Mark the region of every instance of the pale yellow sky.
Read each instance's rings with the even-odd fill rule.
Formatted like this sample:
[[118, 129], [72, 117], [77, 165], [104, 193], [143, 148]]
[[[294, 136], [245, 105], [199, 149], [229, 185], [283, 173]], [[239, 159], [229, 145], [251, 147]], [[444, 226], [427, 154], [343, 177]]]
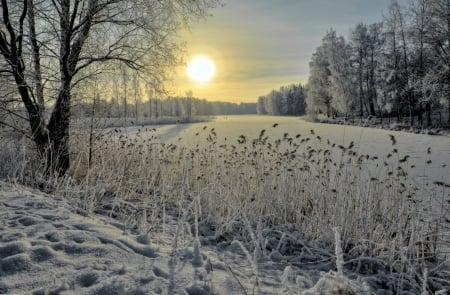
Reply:
[[188, 90], [193, 92], [194, 97], [203, 98], [213, 101], [256, 102], [258, 97], [282, 86], [294, 83], [306, 83], [309, 73], [309, 64], [310, 58], [316, 47], [320, 45], [322, 38], [330, 28], [336, 29], [338, 33], [347, 37], [350, 29], [360, 22], [369, 23], [382, 20], [382, 12], [387, 7], [390, 0], [268, 0], [224, 0], [226, 6], [213, 9], [211, 17], [194, 24], [189, 31], [182, 32], [181, 37], [186, 43], [186, 62], [198, 55], [208, 56], [216, 64], [216, 74], [211, 81], [202, 83], [195, 82], [187, 76], [186, 65], [178, 67], [170, 84], [171, 94], [184, 96]]
[[[306, 82], [307, 78], [306, 73], [301, 73], [301, 60], [294, 57], [292, 60], [286, 61], [285, 57], [276, 55], [276, 48], [269, 36], [262, 36], [260, 29], [252, 26], [251, 21], [245, 22], [230, 19], [230, 9], [237, 8], [226, 6], [213, 11], [214, 16], [193, 25], [190, 31], [182, 31], [182, 37], [187, 43], [185, 59], [187, 63], [194, 57], [200, 55], [209, 57], [215, 63], [216, 73], [211, 81], [201, 83], [193, 81], [186, 73], [186, 65], [181, 66], [177, 69], [170, 88], [173, 95], [185, 95], [187, 91], [191, 90], [194, 96], [214, 101], [256, 102], [258, 96], [263, 95], [280, 86], [293, 83]], [[292, 68], [297, 68], [298, 72], [292, 74]]]

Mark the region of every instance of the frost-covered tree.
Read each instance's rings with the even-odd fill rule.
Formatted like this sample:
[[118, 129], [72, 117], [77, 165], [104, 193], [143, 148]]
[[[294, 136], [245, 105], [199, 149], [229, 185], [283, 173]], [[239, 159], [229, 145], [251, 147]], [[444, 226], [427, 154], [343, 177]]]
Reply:
[[[333, 30], [327, 32], [320, 45], [313, 54], [310, 63], [310, 75], [308, 87], [308, 111], [313, 114], [322, 113], [329, 115], [336, 111], [342, 115], [355, 108], [360, 116], [377, 116], [381, 117], [395, 115], [399, 121], [403, 117], [409, 117], [410, 124], [414, 126], [416, 116], [420, 124], [432, 124], [432, 111], [450, 114], [450, 0], [412, 0], [403, 7], [398, 0], [392, 0], [382, 23], [368, 24], [358, 23], [351, 31], [348, 44], [343, 37], [338, 37]], [[448, 124], [450, 124], [450, 115], [448, 115]], [[347, 49], [350, 45], [350, 56]], [[422, 118], [426, 113], [426, 121]], [[350, 66], [346, 61], [350, 60]]]
[[366, 93], [364, 89], [364, 77], [366, 66], [367, 59], [368, 41], [369, 39], [366, 24], [360, 23], [352, 30], [351, 37], [351, 45], [353, 53], [353, 66], [357, 75], [358, 91], [359, 111], [359, 115], [361, 118], [364, 114], [364, 110], [366, 98]]
[[[1, 0], [0, 39], [1, 72], [15, 83], [17, 97], [26, 110], [29, 127], [29, 134], [35, 142], [39, 155], [46, 162], [47, 172], [57, 172], [62, 175], [70, 168], [69, 145], [69, 133], [72, 93], [73, 88], [84, 76], [85, 70], [94, 66], [107, 67], [112, 70], [120, 63], [132, 69], [145, 72], [147, 77], [156, 85], [163, 81], [168, 68], [176, 64], [178, 43], [175, 34], [178, 28], [205, 14], [206, 10], [218, 2], [214, 0], [169, 0], [165, 1], [153, 0], [65, 0], [43, 1], [27, 0], [15, 1]], [[48, 106], [53, 106], [47, 120], [46, 111]]]
[[383, 55], [382, 49], [383, 49], [384, 40], [382, 32], [383, 27], [383, 23], [374, 23], [369, 25], [368, 30], [368, 52], [367, 61], [366, 84], [367, 98], [369, 105], [370, 114], [374, 116], [376, 111], [375, 108], [376, 106], [379, 116], [381, 117], [383, 116], [381, 106], [382, 104], [379, 99], [382, 93], [380, 85], [381, 76], [380, 73], [381, 69], [381, 65], [380, 61]]
[[409, 12], [411, 15], [411, 22], [409, 30], [409, 34], [411, 39], [412, 55], [411, 59], [412, 63], [411, 68], [413, 79], [412, 83], [415, 96], [417, 100], [418, 114], [420, 123], [423, 123], [423, 113], [426, 112], [426, 124], [431, 126], [431, 114], [433, 97], [427, 89], [429, 85], [427, 74], [428, 70], [432, 64], [433, 49], [428, 42], [428, 29], [430, 29], [431, 8], [429, 0], [413, 0], [409, 8]]
[[306, 89], [303, 85], [299, 84], [293, 84], [288, 87], [289, 95], [293, 96], [292, 97], [291, 104], [292, 102], [292, 115], [296, 115], [297, 116], [306, 114]]
[[300, 84], [290, 84], [292, 85], [284, 86], [280, 87], [279, 90], [273, 90], [268, 94], [264, 96], [260, 96], [258, 99], [256, 107], [257, 107], [257, 113], [262, 115], [266, 114], [273, 115], [282, 115], [295, 116], [304, 115], [306, 112], [306, 89]]
[[273, 90], [266, 97], [266, 110], [268, 114], [273, 115], [281, 115], [282, 109], [282, 100], [283, 96], [282, 93], [277, 91]]
[[350, 47], [342, 36], [337, 36], [335, 31], [329, 31], [323, 40], [323, 45], [326, 50], [329, 65], [328, 66], [330, 72], [329, 83], [329, 92], [332, 98], [331, 104], [333, 109], [339, 112], [347, 115], [353, 108], [355, 104], [356, 94], [356, 86], [353, 81], [353, 77], [351, 59], [351, 49]]
[[267, 114], [267, 112], [265, 108], [265, 97], [263, 96], [259, 96], [257, 102], [257, 114], [263, 115]]
[[379, 94], [380, 66], [380, 61], [382, 57], [382, 49], [384, 42], [382, 34], [382, 23], [376, 23], [368, 25], [363, 23], [358, 23], [352, 31], [350, 38], [351, 56], [354, 79], [357, 83], [355, 90], [358, 94], [357, 106], [360, 116], [368, 115], [375, 116], [377, 106], [379, 110], [378, 96]]
[[386, 89], [388, 96], [388, 111], [392, 111], [396, 114], [398, 121], [404, 114], [408, 114], [411, 118], [414, 108], [411, 88], [408, 55], [408, 44], [406, 39], [404, 14], [397, 0], [392, 0], [389, 6], [388, 13], [385, 19], [384, 33], [385, 35], [385, 61], [384, 59]]
[[[335, 30], [331, 29], [327, 33], [322, 40], [322, 44], [318, 47], [312, 57], [310, 64], [310, 74], [308, 88], [307, 104], [309, 113], [315, 115], [319, 113], [325, 114], [329, 117], [338, 113], [347, 115], [354, 110], [357, 104], [358, 91], [357, 93], [358, 80], [355, 74], [358, 71], [355, 71], [353, 53], [354, 49], [347, 43], [344, 37], [337, 35]], [[363, 81], [362, 77], [365, 72], [362, 68], [363, 62], [362, 58], [359, 64], [361, 72], [360, 81]], [[364, 93], [362, 87], [359, 96]], [[365, 58], [365, 51], [360, 55]]]
[[450, 125], [450, 0], [429, 0], [429, 19], [427, 19], [427, 27], [426, 34], [427, 42], [432, 46], [434, 53], [433, 65], [428, 70], [427, 84], [426, 82], [424, 86], [431, 91], [437, 89], [440, 90], [434, 94], [439, 96], [443, 102], [447, 104], [448, 122]]
[[308, 81], [307, 107], [308, 113], [314, 116], [320, 113], [325, 113], [329, 118], [332, 114], [332, 104], [331, 106], [332, 97], [330, 91], [330, 75], [331, 75], [326, 47], [323, 44], [318, 47], [313, 55], [309, 64], [310, 70], [310, 75]]

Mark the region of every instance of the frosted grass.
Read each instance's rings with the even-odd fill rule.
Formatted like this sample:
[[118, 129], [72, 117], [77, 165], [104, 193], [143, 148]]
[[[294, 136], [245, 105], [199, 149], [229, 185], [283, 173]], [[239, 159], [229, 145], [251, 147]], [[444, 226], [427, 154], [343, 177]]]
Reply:
[[[119, 220], [128, 228], [139, 227], [148, 233], [163, 233], [166, 227], [164, 217], [169, 211], [179, 216], [176, 237], [177, 245], [194, 243], [198, 262], [201, 249], [196, 241], [190, 241], [193, 236], [204, 244], [236, 244], [246, 249], [245, 255], [253, 271], [254, 290], [258, 291], [259, 261], [265, 258], [294, 261], [296, 265], [322, 264], [326, 262], [338, 267], [338, 275], [384, 273], [393, 290], [408, 290], [423, 291], [423, 280], [418, 280], [426, 274], [427, 285], [437, 290], [442, 286], [439, 263], [445, 260], [448, 250], [448, 185], [444, 180], [446, 159], [435, 160], [441, 148], [448, 148], [445, 138], [433, 139], [428, 146], [420, 146], [424, 153], [419, 153], [404, 145], [407, 140], [400, 133], [380, 133], [351, 128], [339, 129], [340, 134], [331, 134], [338, 129], [329, 129], [293, 118], [272, 118], [273, 122], [256, 120], [250, 117], [221, 117], [217, 122], [165, 127], [164, 131], [134, 127], [132, 134], [126, 129], [113, 129], [96, 142], [92, 168], [86, 171], [86, 149], [81, 140], [75, 143], [72, 176], [64, 182], [56, 181], [50, 185], [53, 191], [64, 194], [87, 214], [106, 214]], [[334, 228], [339, 228], [341, 245], [337, 246]], [[374, 281], [367, 281], [373, 287], [378, 284]], [[368, 136], [372, 138], [370, 142], [362, 140]], [[142, 222], [144, 213], [148, 222]], [[338, 256], [338, 266], [333, 253]]]

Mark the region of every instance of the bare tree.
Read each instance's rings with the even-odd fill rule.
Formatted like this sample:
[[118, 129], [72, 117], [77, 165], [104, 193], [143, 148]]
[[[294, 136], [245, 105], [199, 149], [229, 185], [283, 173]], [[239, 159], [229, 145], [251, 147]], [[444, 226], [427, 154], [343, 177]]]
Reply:
[[[86, 69], [99, 64], [105, 67], [117, 61], [136, 71], [146, 71], [146, 75], [153, 85], [161, 85], [165, 78], [168, 69], [179, 61], [176, 54], [178, 45], [175, 35], [177, 29], [198, 17], [206, 15], [206, 10], [216, 4], [218, 0], [165, 0], [59, 0], [43, 1], [29, 0], [15, 1], [1, 0], [2, 15], [0, 25], [0, 53], [3, 58], [1, 71], [15, 81], [16, 91], [26, 111], [30, 129], [30, 136], [34, 141], [40, 156], [45, 160], [47, 172], [65, 173], [70, 166], [69, 151], [69, 135], [71, 95], [73, 87], [84, 78], [83, 74]], [[45, 114], [46, 103], [44, 97], [50, 98], [52, 93], [56, 94], [48, 121]], [[48, 87], [47, 91], [43, 86], [45, 82]], [[33, 66], [28, 66], [30, 59]]]

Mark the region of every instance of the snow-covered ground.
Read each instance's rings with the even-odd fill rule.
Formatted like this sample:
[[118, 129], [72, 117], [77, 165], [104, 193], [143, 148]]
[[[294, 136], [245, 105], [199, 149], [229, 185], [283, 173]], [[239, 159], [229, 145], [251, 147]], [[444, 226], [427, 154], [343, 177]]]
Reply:
[[[265, 253], [248, 252], [248, 247], [237, 241], [221, 239], [209, 228], [199, 224], [197, 239], [193, 221], [183, 217], [168, 205], [158, 225], [146, 226], [148, 219], [142, 218], [138, 227], [127, 226], [122, 218], [116, 218], [111, 214], [93, 214], [77, 209], [74, 200], [58, 195], [50, 195], [17, 185], [0, 182], [0, 294], [243, 294], [392, 294], [393, 281], [400, 282], [412, 294], [427, 294], [427, 289], [421, 290], [421, 282], [430, 281], [441, 294], [448, 294], [450, 283], [448, 268], [440, 266], [439, 271], [432, 263], [428, 275], [425, 261], [422, 269], [408, 274], [392, 273], [389, 266], [376, 258], [360, 256], [352, 261], [345, 261], [344, 276], [337, 273], [339, 249], [335, 251], [320, 249], [285, 233], [275, 232], [267, 236]], [[398, 161], [401, 156], [408, 155], [409, 175], [420, 185], [436, 181], [449, 182], [450, 168], [450, 136], [432, 136], [357, 127], [311, 123], [298, 118], [251, 116], [218, 117], [215, 122], [144, 127], [149, 131], [142, 134], [143, 127], [127, 128], [127, 134], [141, 137], [158, 135], [161, 141], [167, 144], [194, 146], [205, 142], [205, 135], [215, 132], [218, 140], [235, 144], [238, 137], [243, 134], [250, 140], [258, 137], [263, 128], [269, 137], [278, 138], [285, 136], [320, 137], [322, 141], [310, 140], [316, 150], [327, 141], [347, 147], [352, 141], [359, 154], [369, 154], [383, 159], [397, 148], [399, 156], [389, 157], [390, 161]], [[149, 214], [151, 209], [141, 208], [142, 216]], [[413, 277], [415, 281], [406, 281], [405, 277]], [[450, 196], [444, 195], [444, 201], [450, 201]]]
[[[201, 131], [205, 125], [209, 131], [213, 127], [220, 141], [226, 139], [231, 143], [236, 144], [237, 137], [242, 134], [250, 139], [257, 138], [263, 128], [270, 138], [281, 138], [285, 132], [294, 137], [298, 134], [304, 136], [301, 138], [321, 136], [324, 147], [327, 140], [338, 145], [348, 146], [352, 141], [355, 145], [354, 149], [360, 154], [368, 154], [372, 157], [382, 158], [392, 153], [393, 149], [397, 149], [400, 157], [407, 155], [410, 166], [410, 176], [419, 179], [425, 179], [429, 181], [450, 181], [450, 135], [442, 136], [419, 134], [354, 126], [307, 122], [304, 118], [294, 117], [284, 117], [251, 115], [249, 116], [218, 116], [214, 122], [172, 125], [157, 127], [158, 134], [164, 142], [170, 142], [188, 146], [193, 146], [204, 141], [204, 137], [195, 135]], [[394, 135], [396, 142], [393, 147], [390, 135]], [[314, 136], [310, 133], [314, 129]], [[394, 156], [393, 160], [398, 159]]]
[[188, 227], [179, 224], [174, 216], [168, 214], [162, 233], [155, 235], [128, 230], [112, 218], [105, 216], [82, 216], [60, 196], [48, 195], [19, 186], [0, 182], [0, 294], [152, 294], [257, 294], [321, 294], [357, 294], [371, 289], [361, 281], [352, 281], [333, 272], [333, 255], [320, 250], [306, 247], [296, 255], [324, 260], [313, 265], [295, 266], [295, 257], [284, 257], [280, 255], [259, 262], [256, 271], [238, 243], [198, 246]]

